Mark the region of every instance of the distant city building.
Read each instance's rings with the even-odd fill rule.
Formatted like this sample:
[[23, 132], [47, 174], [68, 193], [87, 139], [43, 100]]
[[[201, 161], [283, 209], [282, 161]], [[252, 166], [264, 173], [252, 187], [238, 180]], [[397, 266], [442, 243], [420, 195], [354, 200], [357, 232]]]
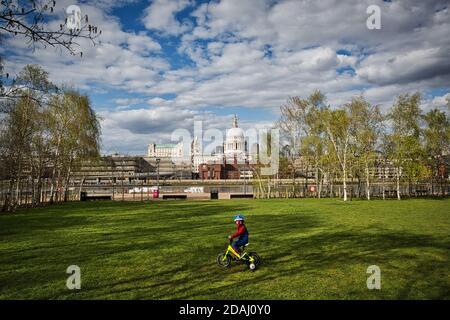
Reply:
[[181, 142], [177, 144], [157, 144], [153, 143], [148, 145], [148, 149], [147, 156], [153, 158], [153, 157], [158, 158], [166, 158], [179, 159], [183, 158], [183, 143]]
[[82, 181], [87, 184], [115, 183], [118, 181], [125, 180], [129, 182], [133, 180], [145, 180], [154, 175], [155, 167], [153, 166], [142, 157], [136, 156], [129, 156], [120, 155], [102, 156], [98, 161], [83, 161], [80, 167], [74, 171], [72, 179], [78, 182]]
[[253, 169], [251, 165], [245, 164], [238, 164], [236, 158], [233, 164], [227, 163], [226, 161], [223, 163], [218, 163], [200, 164], [198, 168], [199, 178], [202, 180], [211, 180], [234, 179], [253, 179]]
[[232, 128], [227, 130], [225, 143], [224, 144], [224, 154], [227, 160], [233, 160], [236, 158], [239, 162], [243, 162], [248, 159], [247, 146], [245, 139], [244, 132], [242, 129], [238, 127], [237, 116], [234, 114]]
[[223, 145], [219, 145], [221, 146], [216, 146], [216, 147], [212, 155], [220, 155], [224, 153], [224, 149]]
[[249, 152], [243, 129], [239, 128], [237, 116], [234, 115], [231, 128], [227, 130], [225, 141], [220, 145], [216, 146], [214, 150], [209, 154], [204, 153], [198, 137], [194, 138], [189, 146], [184, 146], [182, 142], [175, 144], [160, 144], [152, 143], [148, 145], [147, 157], [151, 159], [161, 158], [161, 167], [169, 165], [169, 159], [174, 164], [184, 168], [188, 167], [193, 173], [198, 174], [200, 164], [222, 164], [226, 162], [244, 164], [248, 163], [252, 158], [257, 159], [256, 155], [258, 150], [257, 145], [253, 145], [251, 154]]
[[[225, 140], [222, 145], [216, 147], [212, 154], [204, 154], [201, 152], [200, 143], [197, 137], [195, 137], [191, 145], [192, 165], [194, 172], [200, 174], [200, 165], [205, 164], [214, 165], [221, 164], [222, 176], [229, 176], [229, 174], [223, 174], [224, 170], [228, 167], [223, 165], [227, 163], [247, 164], [253, 157], [253, 153], [249, 154], [246, 140], [243, 129], [239, 128], [237, 116], [234, 115], [231, 129], [227, 130]], [[258, 151], [257, 147], [253, 146], [251, 151]]]

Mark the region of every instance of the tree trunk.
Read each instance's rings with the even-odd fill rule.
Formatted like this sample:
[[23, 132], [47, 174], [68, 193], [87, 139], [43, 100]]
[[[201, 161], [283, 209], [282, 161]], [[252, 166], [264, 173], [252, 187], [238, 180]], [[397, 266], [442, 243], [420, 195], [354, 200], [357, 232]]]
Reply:
[[36, 185], [36, 180], [34, 176], [32, 176], [32, 182], [31, 180], [32, 185], [31, 196], [31, 207], [36, 207], [36, 194], [37, 190]]
[[442, 196], [445, 196], [446, 194], [446, 190], [447, 182], [445, 182], [445, 185], [443, 179], [441, 176], [441, 192]]
[[361, 198], [361, 178], [359, 174], [358, 173], [357, 179], [358, 183], [358, 187], [356, 188], [358, 188], [357, 195], [358, 198]]
[[52, 170], [51, 184], [50, 187], [50, 201], [48, 201], [52, 204], [54, 201], [54, 181], [56, 174], [56, 162], [55, 160], [54, 166]]
[[324, 175], [322, 174], [319, 182], [318, 192], [318, 196], [319, 200], [321, 198], [323, 183]]
[[34, 201], [34, 207], [37, 207], [41, 202], [42, 184], [42, 179], [40, 175], [37, 177], [36, 188], [36, 193]]
[[434, 178], [433, 180], [434, 176], [434, 172], [432, 172], [430, 180], [431, 188], [431, 195], [434, 196]]
[[367, 200], [370, 200], [370, 186], [369, 169], [367, 162], [366, 165], [366, 194]]
[[294, 172], [292, 176], [292, 197], [294, 198], [296, 197], [295, 184], [295, 170], [294, 168]]
[[320, 198], [319, 185], [319, 170], [317, 164], [315, 166], [315, 175], [316, 191], [316, 198]]
[[347, 174], [346, 167], [344, 164], [343, 169], [343, 200], [346, 201], [347, 201], [347, 184], [346, 182], [347, 178]]
[[11, 202], [12, 192], [14, 184], [14, 180], [12, 179], [10, 179], [9, 188], [8, 186], [7, 192], [5, 196], [4, 203], [2, 211], [7, 212], [11, 210]]
[[352, 173], [351, 180], [350, 196], [350, 201], [352, 201], [354, 196], [354, 177]]
[[11, 204], [13, 207], [13, 212], [19, 203], [19, 196], [20, 182], [22, 171], [22, 167], [21, 154], [19, 153], [17, 161], [18, 161], [18, 171], [17, 171], [15, 184], [14, 191], [15, 196], [11, 198]]
[[309, 166], [307, 166], [306, 169], [305, 178], [306, 176], [305, 183], [304, 196], [307, 197], [308, 193], [308, 176]]
[[382, 197], [384, 201], [385, 199], [385, 187], [386, 171], [386, 159], [383, 164], [383, 168], [382, 185]]
[[71, 165], [69, 165], [66, 178], [64, 189], [64, 202], [67, 202], [68, 200], [69, 191], [69, 187], [71, 171]]
[[334, 198], [334, 177], [330, 176], [330, 180], [331, 179], [329, 183], [330, 183], [330, 197], [333, 198]]
[[79, 198], [81, 201], [81, 194], [83, 186], [84, 180], [85, 180], [85, 176], [82, 176], [80, 181], [79, 194]]
[[59, 169], [58, 172], [56, 183], [56, 202], [60, 202], [61, 200], [61, 169]]
[[400, 189], [400, 168], [397, 167], [396, 170], [396, 179], [397, 195], [397, 199], [400, 200], [401, 200]]
[[11, 211], [12, 201], [13, 201], [12, 198], [13, 195], [12, 194], [14, 186], [14, 180], [12, 179], [11, 178], [5, 202], [5, 210], [3, 211]]
[[53, 165], [51, 181], [50, 196], [50, 203], [53, 203], [54, 201], [54, 185], [55, 181], [54, 181], [58, 164], [59, 154], [59, 149], [61, 141], [61, 137], [59, 135], [57, 140], [55, 157]]

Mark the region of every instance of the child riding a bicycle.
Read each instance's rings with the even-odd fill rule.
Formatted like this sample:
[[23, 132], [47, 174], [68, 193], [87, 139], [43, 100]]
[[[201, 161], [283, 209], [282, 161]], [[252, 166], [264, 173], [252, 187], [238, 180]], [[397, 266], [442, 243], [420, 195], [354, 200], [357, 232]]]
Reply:
[[237, 231], [228, 237], [230, 241], [238, 237], [238, 240], [234, 242], [232, 246], [234, 250], [239, 256], [241, 259], [240, 247], [241, 247], [245, 246], [248, 242], [248, 238], [249, 234], [247, 229], [244, 223], [244, 216], [240, 214], [239, 214], [235, 216], [234, 217], [234, 223], [235, 221], [237, 227]]
[[[227, 244], [225, 252], [220, 252], [217, 256], [216, 261], [219, 266], [226, 267], [230, 267], [232, 260], [236, 262], [242, 262], [246, 264], [251, 271], [254, 271], [260, 264], [261, 259], [256, 252], [246, 252], [244, 249], [242, 255], [240, 248], [248, 245], [248, 238], [249, 234], [247, 229], [244, 223], [244, 215], [239, 214], [233, 217], [237, 227], [237, 231], [228, 237], [229, 243]], [[239, 238], [233, 244], [232, 241], [235, 238]]]

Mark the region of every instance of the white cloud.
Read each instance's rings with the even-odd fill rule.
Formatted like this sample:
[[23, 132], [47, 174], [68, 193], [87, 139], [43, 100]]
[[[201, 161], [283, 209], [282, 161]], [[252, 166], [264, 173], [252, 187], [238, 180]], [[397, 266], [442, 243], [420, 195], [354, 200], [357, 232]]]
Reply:
[[139, 104], [144, 102], [144, 99], [140, 98], [116, 98], [118, 99], [113, 99], [113, 101], [117, 106], [118, 107], [114, 110], [123, 110], [127, 109], [132, 106], [135, 105]]
[[147, 29], [156, 30], [160, 31], [164, 33], [176, 35], [184, 32], [192, 28], [188, 21], [178, 21], [175, 16], [176, 14], [190, 5], [190, 1], [186, 0], [154, 0], [150, 6], [146, 8], [143, 19], [143, 23]]
[[131, 35], [128, 35], [127, 39], [128, 47], [131, 51], [138, 53], [145, 54], [147, 54], [153, 51], [160, 51], [161, 47], [159, 43], [155, 41], [150, 37], [141, 31], [140, 33]]
[[[317, 88], [327, 94], [329, 102], [334, 106], [345, 103], [355, 95], [364, 94], [370, 102], [381, 104], [385, 110], [399, 93], [418, 91], [425, 93], [435, 87], [450, 91], [450, 41], [448, 34], [450, 27], [450, 13], [445, 0], [422, 1], [418, 0], [386, 2], [380, 0], [344, 1], [283, 0], [275, 2], [268, 0], [221, 0], [198, 5], [189, 0], [153, 1], [144, 11], [142, 20], [147, 32], [126, 31], [118, 18], [111, 15], [107, 0], [103, 0], [99, 6], [93, 1], [82, 4], [82, 10], [88, 12], [90, 19], [102, 29], [102, 45], [94, 47], [82, 41], [83, 59], [57, 54], [52, 50], [37, 50], [33, 55], [23, 43], [12, 41], [6, 42], [17, 54], [7, 62], [6, 69], [12, 74], [27, 62], [38, 62], [48, 70], [53, 82], [65, 82], [92, 92], [106, 92], [119, 89], [137, 97], [115, 100], [117, 110], [104, 111], [105, 144], [123, 146], [129, 150], [136, 150], [156, 137], [162, 141], [169, 139], [168, 132], [181, 123], [190, 126], [192, 119], [205, 118], [220, 125], [225, 119], [214, 115], [214, 108], [242, 107], [254, 110], [256, 119], [267, 113], [276, 115], [277, 109], [288, 97], [296, 95], [306, 96]], [[374, 31], [366, 29], [366, 9], [369, 4], [379, 4], [382, 10], [382, 29]], [[426, 97], [424, 101], [424, 109], [441, 104], [443, 97]], [[149, 103], [149, 109], [125, 110], [138, 101]], [[181, 18], [191, 9], [195, 24]], [[191, 60], [189, 64], [179, 64], [178, 58]], [[163, 55], [175, 45], [175, 51]], [[345, 49], [348, 53], [338, 54], [340, 49]], [[64, 0], [61, 5], [70, 1]]]
[[450, 98], [450, 93], [448, 93], [441, 96], [437, 96], [430, 98], [426, 99], [423, 104], [423, 108], [425, 112], [426, 112], [432, 109], [438, 109], [450, 113], [450, 109], [447, 104], [449, 102], [447, 102]]
[[[21, 38], [9, 38], [7, 41], [9, 48], [13, 49], [17, 54], [14, 58], [6, 60], [5, 67], [11, 74], [16, 74], [26, 63], [37, 63], [43, 66], [50, 74], [51, 80], [57, 84], [65, 83], [83, 89], [89, 90], [94, 86], [96, 90], [103, 88], [119, 87], [132, 92], [138, 91], [154, 85], [158, 80], [160, 72], [169, 69], [169, 64], [163, 58], [156, 56], [148, 56], [151, 52], [160, 50], [160, 44], [144, 33], [124, 32], [118, 19], [108, 14], [102, 9], [88, 5], [81, 5], [82, 12], [87, 12], [91, 22], [95, 23], [102, 30], [101, 43], [94, 46], [91, 42], [85, 39], [79, 39], [80, 48], [83, 53], [83, 57], [69, 55], [66, 51], [59, 52], [50, 48], [38, 48], [33, 53]], [[58, 29], [60, 21], [55, 19], [48, 25], [53, 29]], [[64, 5], [58, 2], [58, 5]]]
[[386, 52], [370, 56], [362, 62], [357, 74], [371, 83], [385, 84], [396, 83], [402, 83], [421, 80], [441, 76], [447, 77], [447, 84], [450, 84], [450, 65], [448, 62], [450, 59], [450, 45], [447, 47], [436, 47], [420, 49], [404, 52]]
[[[169, 106], [162, 106], [160, 107], [154, 107], [142, 108], [134, 110], [117, 110], [113, 111], [107, 110], [100, 112], [103, 137], [102, 142], [102, 149], [104, 153], [113, 153], [123, 149], [125, 144], [128, 152], [135, 154], [145, 154], [147, 145], [151, 142], [156, 142], [158, 143], [171, 141], [171, 136], [174, 131], [178, 129], [187, 129], [191, 134], [192, 139], [194, 136], [194, 122], [200, 122], [204, 132], [209, 129], [219, 129], [225, 137], [226, 130], [230, 128], [232, 123], [232, 115], [220, 116], [208, 111], [201, 111]], [[270, 127], [270, 123], [262, 121], [240, 121], [239, 124], [245, 130], [252, 128], [265, 128]]]

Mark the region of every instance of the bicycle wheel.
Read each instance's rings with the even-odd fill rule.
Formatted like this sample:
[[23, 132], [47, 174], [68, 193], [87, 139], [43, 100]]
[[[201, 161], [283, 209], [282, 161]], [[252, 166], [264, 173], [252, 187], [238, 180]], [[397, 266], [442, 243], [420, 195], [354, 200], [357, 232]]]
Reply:
[[257, 268], [260, 264], [261, 260], [259, 256], [256, 252], [251, 252], [247, 254], [254, 259], [254, 263]]
[[219, 266], [225, 267], [229, 267], [231, 263], [231, 257], [229, 255], [225, 255], [225, 253], [221, 253], [217, 255], [216, 261]]

